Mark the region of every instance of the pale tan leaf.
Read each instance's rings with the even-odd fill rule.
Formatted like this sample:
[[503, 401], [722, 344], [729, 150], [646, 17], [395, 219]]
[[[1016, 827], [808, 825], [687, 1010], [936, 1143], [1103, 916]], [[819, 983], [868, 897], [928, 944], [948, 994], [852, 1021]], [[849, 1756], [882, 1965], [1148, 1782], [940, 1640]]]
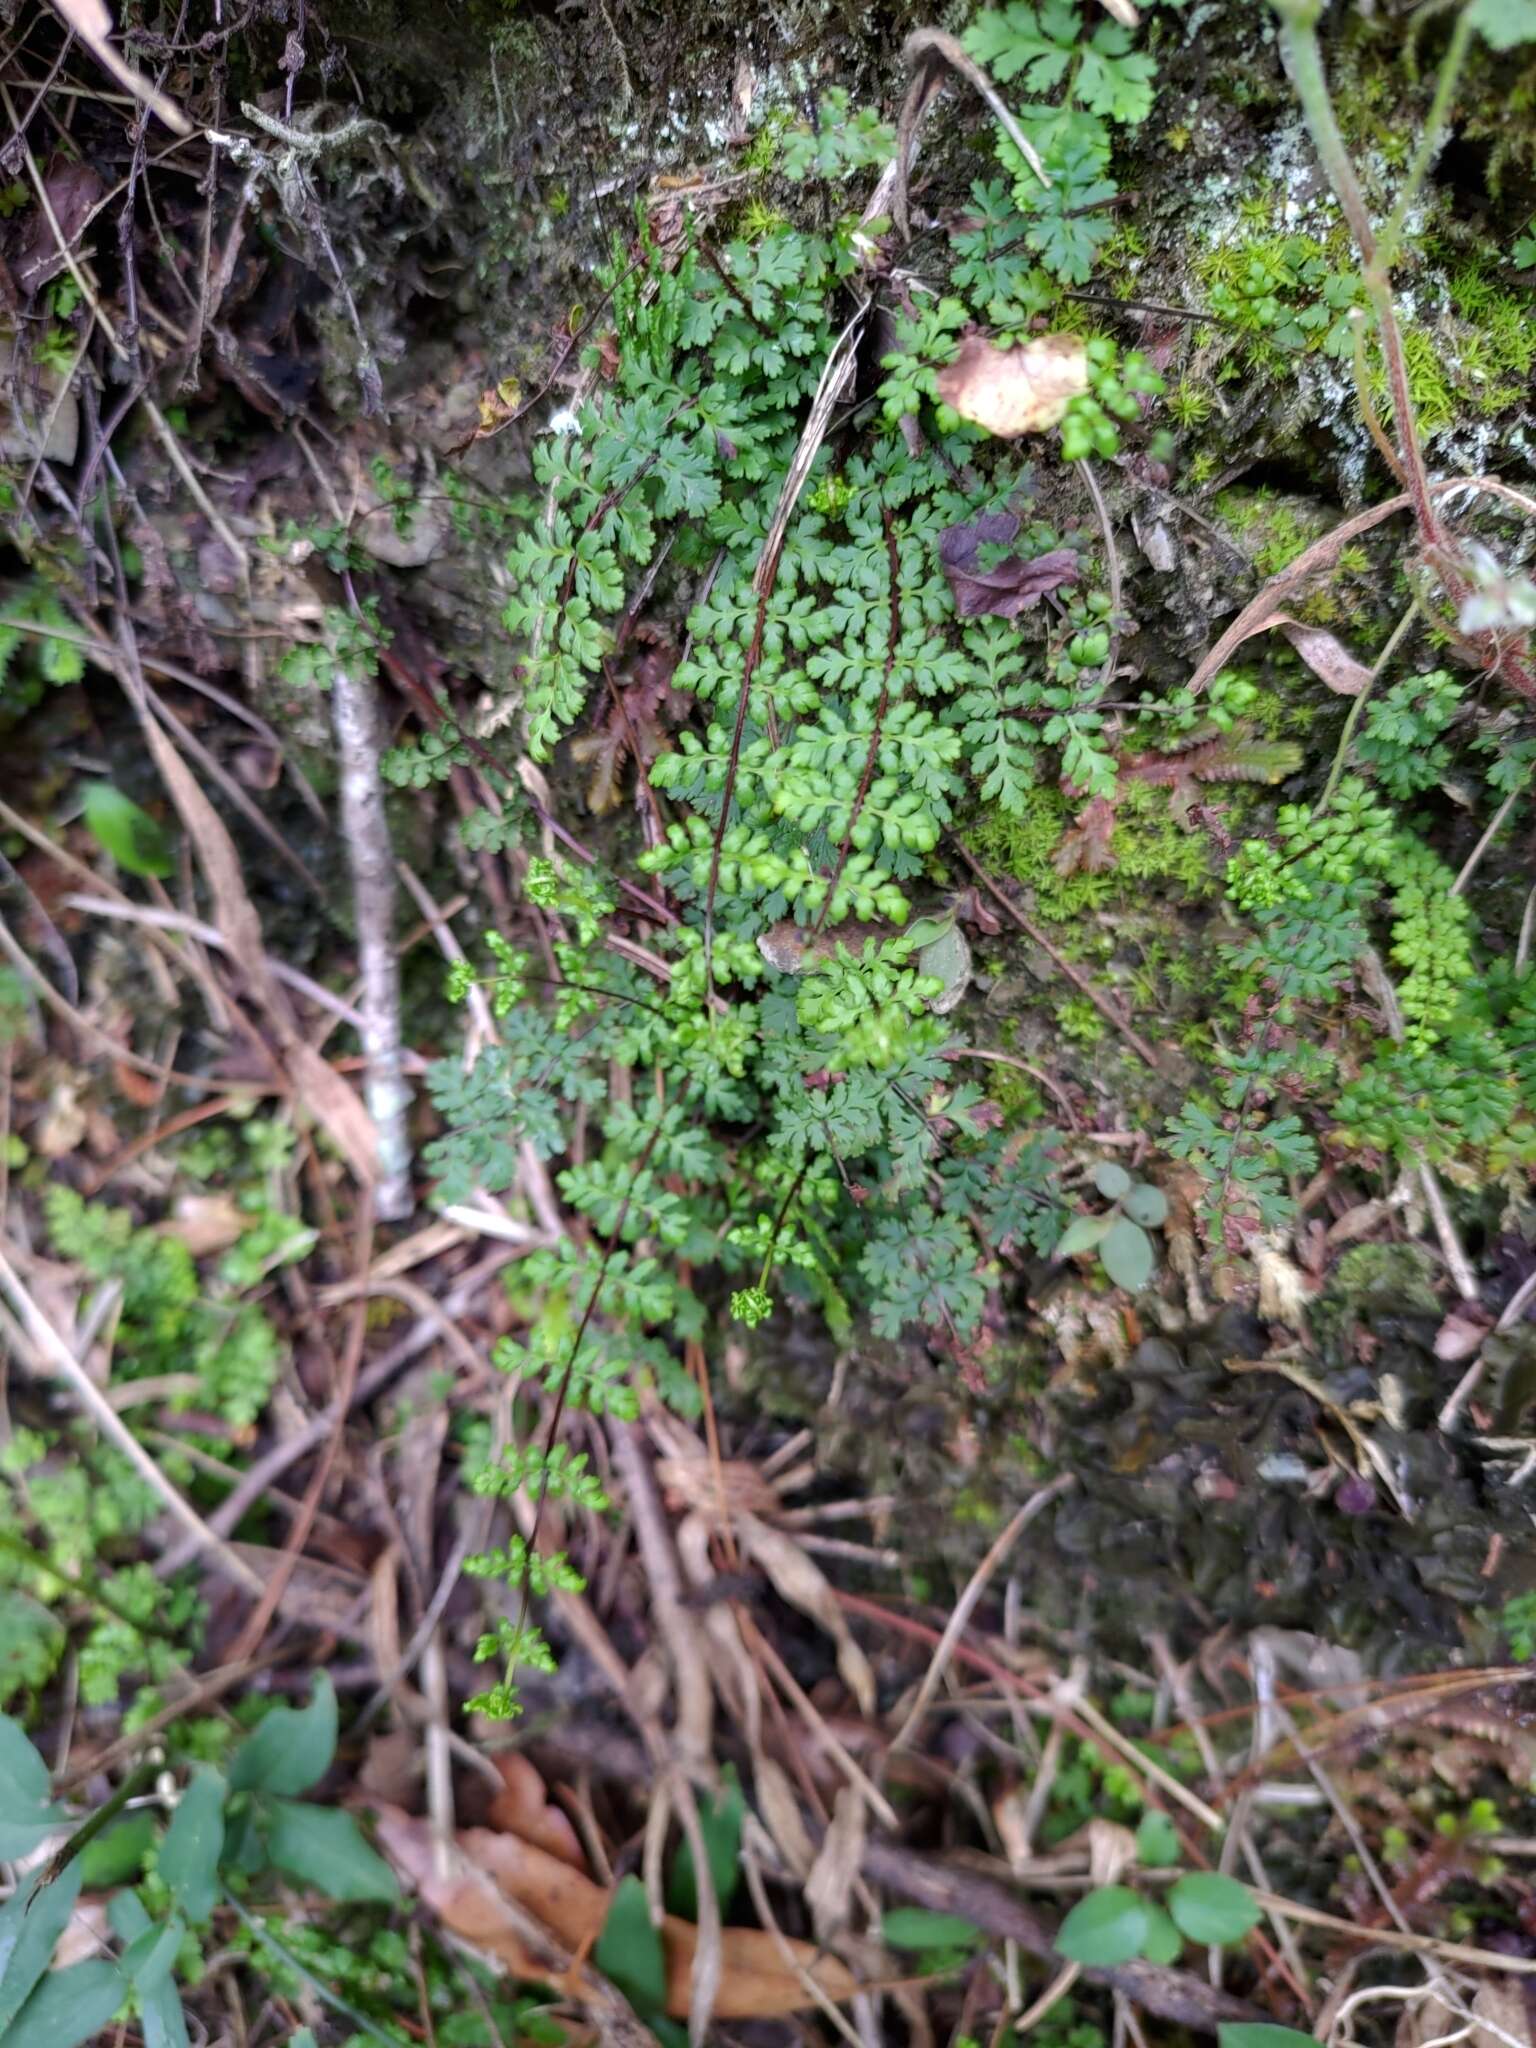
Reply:
[[825, 1946], [848, 1927], [855, 1894], [854, 1885], [860, 1870], [866, 1836], [867, 1804], [861, 1789], [845, 1783], [836, 1794], [833, 1818], [803, 1887], [818, 1940]]
[[1359, 696], [1369, 683], [1371, 671], [1347, 651], [1334, 635], [1318, 627], [1308, 625], [1278, 612], [1269, 623], [1277, 627], [1290, 642], [1310, 670], [1335, 694], [1351, 697]]
[[227, 1249], [238, 1241], [252, 1221], [229, 1193], [202, 1192], [184, 1195], [176, 1201], [171, 1217], [160, 1226], [161, 1234], [178, 1239], [195, 1259]]
[[1259, 1313], [1262, 1319], [1298, 1330], [1303, 1326], [1306, 1307], [1312, 1291], [1303, 1272], [1277, 1245], [1256, 1240], [1254, 1250], [1259, 1279]]
[[1434, 1356], [1443, 1362], [1460, 1363], [1471, 1357], [1480, 1348], [1490, 1332], [1490, 1322], [1486, 1314], [1458, 1307], [1448, 1312], [1436, 1333], [1433, 1345]]
[[760, 1565], [782, 1597], [819, 1624], [835, 1643], [839, 1672], [865, 1714], [872, 1717], [876, 1708], [876, 1689], [873, 1671], [850, 1631], [830, 1584], [805, 1552], [787, 1536], [749, 1514], [739, 1515], [736, 1528], [743, 1547]]
[[940, 398], [964, 419], [1004, 439], [1044, 431], [1060, 423], [1072, 398], [1088, 392], [1086, 347], [1081, 337], [1064, 334], [1040, 336], [1020, 346], [1003, 348], [974, 332], [963, 337], [956, 358], [937, 373]]
[[757, 1809], [769, 1835], [789, 1868], [797, 1878], [805, 1879], [815, 1860], [815, 1851], [788, 1774], [776, 1760], [759, 1752], [754, 1755], [753, 1772]]
[[1138, 1850], [1136, 1836], [1129, 1828], [1101, 1817], [1095, 1817], [1087, 1823], [1090, 1880], [1096, 1888], [1116, 1884], [1122, 1873], [1137, 1862]]

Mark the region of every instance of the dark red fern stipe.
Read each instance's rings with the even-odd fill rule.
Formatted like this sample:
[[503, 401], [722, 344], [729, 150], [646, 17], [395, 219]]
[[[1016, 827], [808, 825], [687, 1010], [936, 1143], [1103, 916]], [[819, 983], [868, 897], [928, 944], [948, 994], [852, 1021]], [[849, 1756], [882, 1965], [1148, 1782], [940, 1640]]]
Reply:
[[855, 830], [873, 778], [889, 704], [900, 633], [900, 589], [899, 558], [893, 516], [889, 507], [883, 509], [883, 522], [889, 562], [889, 598], [890, 616], [888, 653], [872, 732], [861, 776], [829, 889], [811, 936], [819, 935], [827, 919], [850, 854]]
[[765, 555], [758, 572], [759, 596], [753, 632], [746, 654], [719, 817], [713, 838], [704, 917], [704, 953], [706, 1005], [711, 1016], [714, 1012], [713, 954], [714, 910], [723, 846], [736, 784], [753, 674], [760, 661], [768, 608], [782, 545], [782, 538], [770, 561]]

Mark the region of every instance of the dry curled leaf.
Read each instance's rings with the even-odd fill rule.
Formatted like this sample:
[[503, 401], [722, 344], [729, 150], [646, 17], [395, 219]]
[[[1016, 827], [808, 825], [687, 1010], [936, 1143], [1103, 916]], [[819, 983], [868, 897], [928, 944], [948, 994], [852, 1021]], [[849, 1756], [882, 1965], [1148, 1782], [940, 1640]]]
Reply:
[[1369, 683], [1371, 671], [1347, 651], [1335, 636], [1321, 628], [1308, 625], [1282, 613], [1276, 613], [1264, 624], [1277, 628], [1292, 645], [1310, 670], [1336, 694], [1351, 697], [1359, 696]]
[[[455, 1866], [446, 1878], [438, 1873], [431, 1824], [386, 1807], [377, 1813], [379, 1843], [403, 1879], [456, 1936], [501, 1959], [513, 1973], [553, 1983], [567, 1995], [590, 2002], [582, 1971], [572, 1959], [590, 1950], [606, 1921], [611, 1896], [604, 1887], [517, 1835], [467, 1828], [457, 1835]], [[729, 1927], [722, 1930], [722, 1977], [713, 2012], [718, 2019], [776, 2018], [813, 2007], [815, 2000], [802, 1979], [808, 1978], [830, 1999], [848, 1999], [858, 1986], [845, 1966], [804, 1941], [784, 1941], [763, 1930]], [[672, 2017], [687, 2018], [692, 2004], [691, 1974], [699, 1933], [693, 1924], [668, 1914], [659, 1929], [666, 1963], [666, 2010]], [[529, 1916], [565, 1952], [562, 1958], [530, 1938]]]
[[503, 1789], [492, 1798], [488, 1817], [496, 1829], [519, 1836], [584, 1874], [587, 1863], [574, 1827], [563, 1811], [549, 1803], [543, 1779], [527, 1758], [516, 1752], [505, 1752], [491, 1759], [503, 1782]]
[[963, 336], [955, 359], [937, 373], [939, 397], [963, 418], [1004, 439], [1044, 431], [1060, 423], [1072, 398], [1086, 394], [1088, 387], [1086, 348], [1081, 337], [1063, 334], [1041, 336], [1017, 347], [1002, 348], [975, 332]]
[[1037, 605], [1046, 593], [1078, 580], [1081, 565], [1075, 551], [1061, 547], [1028, 559], [1014, 554], [984, 568], [979, 565], [979, 548], [986, 544], [1007, 544], [1016, 536], [1021, 521], [1012, 512], [994, 512], [946, 528], [939, 537], [938, 557], [953, 594], [957, 611], [961, 617], [993, 616], [1010, 619]]

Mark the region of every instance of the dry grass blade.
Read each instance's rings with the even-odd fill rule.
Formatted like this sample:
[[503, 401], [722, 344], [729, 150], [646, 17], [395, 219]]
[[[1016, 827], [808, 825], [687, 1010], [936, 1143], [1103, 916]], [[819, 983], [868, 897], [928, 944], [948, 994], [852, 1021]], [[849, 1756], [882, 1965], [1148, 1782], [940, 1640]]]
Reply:
[[983, 99], [1043, 187], [1052, 184], [1038, 154], [997, 92], [985, 70], [974, 61], [954, 36], [936, 28], [922, 28], [909, 35], [902, 54], [916, 73], [899, 118], [892, 211], [903, 238], [910, 238], [907, 195], [911, 151], [918, 119], [929, 101], [931, 81], [926, 75], [938, 64], [946, 65], [967, 81]]
[[128, 681], [128, 690], [150, 751], [194, 846], [214, 900], [214, 920], [272, 1031], [299, 1101], [317, 1118], [363, 1187], [372, 1188], [377, 1177], [377, 1142], [371, 1119], [356, 1092], [301, 1035], [289, 1004], [267, 962], [259, 918], [247, 892], [234, 843], [220, 817], [153, 716], [141, 693]]
[[954, 1607], [910, 1709], [890, 1745], [893, 1752], [910, 1744], [941, 1684], [952, 1654], [991, 1578], [1029, 1523], [1076, 1483], [1073, 1474], [1060, 1474], [1021, 1506], [980, 1561]]
[[44, 1314], [4, 1252], [0, 1250], [0, 1286], [9, 1298], [28, 1340], [36, 1350], [45, 1368], [65, 1381], [75, 1399], [112, 1445], [131, 1463], [187, 1531], [195, 1552], [205, 1554], [248, 1592], [264, 1593], [264, 1582], [197, 1514], [147, 1453]]
[[115, 51], [110, 42], [111, 18], [104, 0], [52, 0], [53, 6], [68, 28], [85, 44], [102, 68], [176, 134], [185, 137], [194, 134], [193, 126], [179, 108]]
[[864, 1653], [854, 1639], [828, 1580], [794, 1540], [745, 1511], [735, 1517], [735, 1526], [743, 1552], [762, 1568], [781, 1597], [810, 1617], [834, 1639], [839, 1672], [866, 1716], [873, 1716], [878, 1705], [874, 1674]]

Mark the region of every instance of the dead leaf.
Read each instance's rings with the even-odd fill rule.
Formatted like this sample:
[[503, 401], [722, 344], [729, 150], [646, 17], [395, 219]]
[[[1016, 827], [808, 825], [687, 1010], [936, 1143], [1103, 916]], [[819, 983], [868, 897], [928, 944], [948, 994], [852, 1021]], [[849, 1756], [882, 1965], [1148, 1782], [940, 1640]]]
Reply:
[[491, 1759], [504, 1784], [491, 1801], [488, 1816], [493, 1828], [516, 1835], [585, 1874], [586, 1860], [574, 1828], [564, 1812], [550, 1803], [540, 1774], [527, 1758], [516, 1752], [505, 1752]]
[[803, 1887], [819, 1943], [825, 1945], [847, 1929], [854, 1900], [854, 1883], [860, 1871], [866, 1836], [867, 1805], [861, 1789], [845, 1782], [836, 1795], [833, 1819]]
[[[549, 1931], [569, 1957], [587, 1952], [602, 1929], [610, 1903], [609, 1891], [545, 1851], [512, 1835], [481, 1829], [461, 1830], [456, 1841], [463, 1861], [447, 1880], [436, 1875], [431, 1827], [393, 1808], [378, 1811], [378, 1839], [401, 1876], [457, 1935], [503, 1960], [515, 1973], [557, 1983], [570, 1996], [583, 1997], [582, 1973], [566, 1965], [562, 1981], [546, 1961], [530, 1969], [528, 1936], [505, 1912], [509, 1902]], [[764, 1930], [729, 1927], [722, 1930], [722, 1977], [713, 2012], [718, 2019], [780, 2017], [811, 2008], [814, 2002], [772, 1935]], [[668, 2015], [686, 2019], [692, 2007], [691, 1971], [699, 1934], [695, 1925], [667, 1914], [660, 1929], [666, 1964]], [[795, 1964], [831, 1999], [847, 1999], [859, 1987], [844, 1965], [803, 1940], [786, 1943]]]
[[978, 563], [979, 548], [985, 544], [1006, 544], [1016, 536], [1021, 521], [1011, 512], [996, 512], [945, 528], [939, 537], [938, 554], [960, 617], [991, 615], [1009, 620], [1037, 605], [1046, 593], [1078, 580], [1081, 562], [1072, 549], [1058, 548], [1031, 558], [1011, 555], [984, 569]]
[[1100, 1817], [1096, 1817], [1087, 1822], [1086, 1829], [1089, 1856], [1089, 1876], [1095, 1888], [1116, 1884], [1122, 1873], [1136, 1863], [1139, 1851], [1136, 1836], [1129, 1828]]
[[1308, 625], [1282, 613], [1277, 613], [1265, 624], [1278, 628], [1294, 647], [1308, 667], [1335, 694], [1351, 697], [1359, 696], [1370, 682], [1371, 671], [1348, 652], [1334, 635], [1318, 627]]
[[1449, 1311], [1436, 1333], [1433, 1345], [1434, 1356], [1443, 1362], [1460, 1363], [1471, 1357], [1482, 1345], [1491, 1328], [1491, 1318], [1476, 1305], [1463, 1305]]
[[1256, 1238], [1252, 1246], [1259, 1277], [1259, 1314], [1262, 1319], [1296, 1330], [1304, 1329], [1306, 1307], [1313, 1293], [1302, 1270], [1275, 1244]]
[[753, 1773], [757, 1808], [770, 1836], [789, 1869], [801, 1880], [807, 1876], [815, 1861], [815, 1852], [787, 1771], [777, 1761], [759, 1750], [754, 1752]]
[[761, 933], [756, 942], [762, 957], [779, 973], [797, 975], [813, 967], [837, 959], [839, 948], [845, 948], [858, 959], [867, 940], [880, 942], [900, 936], [896, 926], [852, 919], [814, 931], [790, 919], [781, 920]]
[[148, 108], [178, 136], [188, 136], [195, 132], [184, 114], [148, 80], [121, 57], [110, 45], [111, 19], [105, 0], [53, 0], [53, 5], [66, 24], [90, 50], [104, 69]]
[[1086, 804], [1062, 839], [1053, 861], [1056, 872], [1065, 876], [1077, 873], [1100, 873], [1113, 869], [1117, 862], [1111, 845], [1116, 816], [1115, 804], [1105, 798], [1094, 797]]
[[47, 1106], [31, 1134], [32, 1149], [42, 1157], [61, 1158], [75, 1151], [84, 1139], [87, 1125], [87, 1114], [77, 1083], [70, 1079], [60, 1079], [53, 1088]]
[[0, 335], [0, 385], [6, 396], [0, 411], [0, 462], [29, 461], [39, 456], [63, 467], [75, 461], [79, 437], [79, 407], [73, 391], [66, 388], [64, 371], [28, 360], [15, 335]]
[[104, 180], [92, 166], [78, 158], [55, 157], [41, 179], [52, 217], [39, 205], [20, 252], [10, 267], [16, 285], [29, 297], [66, 267], [66, 252], [72, 252], [104, 188]]
[[766, 1573], [780, 1596], [818, 1623], [835, 1642], [838, 1670], [866, 1717], [875, 1715], [877, 1696], [874, 1675], [867, 1659], [853, 1637], [830, 1584], [805, 1552], [786, 1535], [745, 1512], [737, 1517], [736, 1531], [743, 1548]]
[[360, 1790], [369, 1801], [398, 1805], [414, 1797], [422, 1776], [423, 1759], [421, 1746], [414, 1728], [406, 1727], [369, 1735], [357, 1781]]
[[228, 1193], [194, 1193], [182, 1196], [175, 1202], [173, 1213], [160, 1228], [163, 1235], [179, 1239], [194, 1259], [226, 1249], [238, 1241], [252, 1220]]
[[1389, 517], [1410, 507], [1410, 499], [1401, 493], [1336, 525], [1314, 542], [1266, 584], [1244, 608], [1199, 663], [1187, 686], [1196, 693], [1224, 668], [1244, 641], [1265, 630], [1280, 614], [1280, 606], [1333, 566], [1345, 545]]
[[1396, 2048], [1421, 2048], [1430, 2041], [1448, 2039], [1465, 2040], [1467, 2048], [1530, 2048], [1532, 2033], [1523, 1990], [1517, 1981], [1506, 1978], [1488, 1980], [1479, 1987], [1470, 2006], [1475, 2024], [1467, 2028], [1464, 2008], [1453, 2008], [1436, 1993], [1405, 2008], [1396, 2030]]
[[594, 731], [571, 741], [572, 757], [593, 768], [586, 799], [589, 810], [599, 816], [617, 807], [623, 797], [620, 778], [626, 759], [634, 759], [639, 767], [647, 769], [664, 747], [668, 730], [685, 715], [689, 700], [670, 687], [682, 651], [642, 626], [635, 633], [649, 642], [628, 679], [614, 685], [603, 721]]
[[[359, 1572], [303, 1555], [293, 1564], [278, 1607], [285, 1618], [320, 1632], [335, 1633], [351, 1643], [366, 1643], [368, 1580]], [[285, 1554], [276, 1548], [233, 1540], [227, 1547], [265, 1583], [278, 1570]]]
[[956, 358], [937, 373], [938, 396], [963, 418], [1004, 439], [1047, 430], [1060, 422], [1071, 399], [1088, 391], [1086, 348], [1081, 337], [1065, 334], [1045, 335], [1016, 347], [1002, 348], [974, 331], [962, 338]]

